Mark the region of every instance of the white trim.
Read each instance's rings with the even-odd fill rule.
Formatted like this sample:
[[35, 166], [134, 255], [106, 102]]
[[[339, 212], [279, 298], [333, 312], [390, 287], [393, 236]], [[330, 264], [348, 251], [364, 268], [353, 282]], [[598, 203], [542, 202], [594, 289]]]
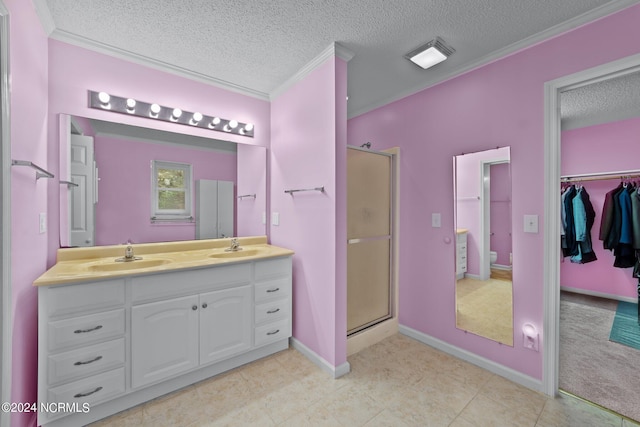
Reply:
[[128, 51], [106, 44], [79, 36], [56, 28], [50, 35], [50, 38], [124, 60], [189, 79], [221, 88], [230, 91], [262, 100], [269, 101], [269, 96], [267, 93], [242, 86], [194, 71], [172, 64]]
[[558, 35], [603, 17], [614, 13], [638, 3], [638, 0], [621, 0], [619, 1], [612, 1], [591, 10], [566, 21], [493, 52], [478, 59], [461, 68], [457, 68], [449, 73], [435, 80], [427, 81], [382, 100], [375, 101], [360, 108], [349, 112], [348, 120], [388, 104], [417, 93], [446, 81], [457, 77], [521, 50], [532, 46]]
[[510, 265], [492, 264], [491, 263], [491, 268], [493, 269], [507, 271], [512, 271], [512, 266]]
[[[0, 319], [1, 323], [0, 338], [0, 402], [11, 402], [12, 356], [12, 323], [11, 262], [11, 227], [10, 206], [11, 198], [10, 161], [11, 154], [10, 139], [10, 100], [9, 33], [9, 13], [3, 1], [0, 0], [0, 116], [0, 126], [1, 130], [0, 139], [0, 168], [2, 175], [1, 187], [0, 191], [1, 205], [0, 217], [2, 241], [0, 249]], [[10, 425], [10, 414], [7, 410], [0, 413], [0, 425]]]
[[338, 366], [333, 366], [323, 358], [296, 339], [291, 336], [290, 341], [291, 346], [307, 358], [313, 363], [334, 378], [338, 378], [350, 372], [350, 364], [346, 362]]
[[632, 297], [628, 297], [612, 294], [595, 291], [588, 290], [564, 286], [561, 285], [559, 290], [574, 293], [584, 295], [593, 296], [608, 299], [627, 302], [632, 303], [637, 303], [639, 299]]
[[558, 184], [560, 180], [560, 92], [637, 71], [640, 69], [640, 53], [625, 58], [582, 71], [547, 82], [544, 86], [544, 116], [545, 120], [544, 129], [545, 134], [544, 149], [545, 164], [544, 169], [544, 197], [545, 207], [544, 212], [546, 225], [544, 229], [544, 316], [543, 335], [544, 339], [543, 354], [543, 392], [549, 395], [556, 395], [558, 390], [559, 340], [560, 271], [560, 249], [558, 244], [560, 232], [560, 199], [558, 195]]
[[333, 42], [318, 55], [305, 65], [286, 81], [270, 93], [269, 99], [272, 101], [278, 97], [294, 85], [303, 79], [322, 64], [329, 58], [335, 56], [344, 60], [347, 62], [353, 58], [354, 54], [348, 49], [336, 42]]
[[56, 28], [54, 20], [49, 8], [46, 0], [33, 0], [34, 7], [37, 15], [46, 34], [47, 34], [49, 37]]
[[400, 333], [439, 350], [503, 377], [511, 381], [536, 391], [541, 391], [542, 387], [542, 383], [536, 379], [509, 368], [465, 350], [447, 343], [406, 326], [400, 324], [399, 329]]

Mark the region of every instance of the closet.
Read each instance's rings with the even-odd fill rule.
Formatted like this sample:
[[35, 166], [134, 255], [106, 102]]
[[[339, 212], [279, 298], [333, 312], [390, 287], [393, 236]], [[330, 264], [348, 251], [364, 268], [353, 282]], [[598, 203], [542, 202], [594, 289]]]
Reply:
[[[640, 341], [640, 327], [638, 323], [638, 280], [633, 274], [636, 263], [636, 247], [640, 250], [640, 240], [634, 242], [634, 218], [637, 218], [636, 230], [640, 238], [640, 212], [632, 210], [631, 201], [635, 198], [636, 209], [640, 203], [638, 191], [640, 172], [638, 160], [640, 153], [640, 118], [627, 119], [563, 130], [561, 140], [561, 181], [558, 188], [558, 194], [565, 209], [560, 213], [563, 225], [567, 226], [567, 208], [577, 206], [579, 213], [570, 217], [575, 221], [583, 221], [573, 236], [581, 235], [578, 245], [565, 235], [558, 243], [562, 248], [563, 257], [560, 265], [560, 340], [559, 389], [585, 399], [635, 420], [640, 420], [640, 390], [637, 385], [640, 381], [637, 363], [640, 358], [640, 346], [619, 341], [618, 322], [622, 313], [636, 325], [624, 332]], [[566, 202], [565, 197], [580, 196], [576, 204]], [[590, 244], [584, 244], [584, 229], [590, 236]], [[583, 200], [588, 200], [592, 210], [585, 204]], [[587, 253], [590, 245], [593, 254]]]

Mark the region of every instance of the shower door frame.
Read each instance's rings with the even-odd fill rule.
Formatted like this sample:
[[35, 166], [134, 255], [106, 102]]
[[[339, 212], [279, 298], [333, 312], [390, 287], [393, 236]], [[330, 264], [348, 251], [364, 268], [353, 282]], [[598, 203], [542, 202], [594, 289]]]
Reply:
[[364, 324], [346, 332], [348, 338], [352, 337], [357, 334], [363, 332], [376, 325], [396, 317], [396, 282], [395, 278], [396, 270], [395, 266], [396, 258], [396, 225], [395, 221], [396, 213], [396, 192], [397, 178], [396, 164], [397, 154], [392, 152], [384, 152], [351, 145], [347, 145], [347, 149], [355, 150], [384, 156], [389, 158], [390, 162], [389, 179], [390, 190], [389, 199], [389, 234], [386, 236], [379, 236], [367, 238], [363, 238], [347, 239], [347, 245], [351, 244], [355, 244], [367, 241], [381, 240], [385, 238], [389, 241], [389, 276], [388, 280], [389, 288], [389, 292], [388, 311], [387, 315]]

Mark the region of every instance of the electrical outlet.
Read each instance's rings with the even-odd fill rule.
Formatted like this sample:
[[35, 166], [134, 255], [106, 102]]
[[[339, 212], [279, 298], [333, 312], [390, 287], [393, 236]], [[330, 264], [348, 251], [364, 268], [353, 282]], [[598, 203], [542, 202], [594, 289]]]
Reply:
[[441, 226], [441, 214], [439, 213], [432, 213], [432, 227], [435, 228], [440, 228]]
[[524, 232], [529, 233], [538, 233], [538, 215], [524, 215]]
[[47, 214], [45, 213], [40, 213], [39, 216], [39, 233], [42, 234], [46, 233], [47, 229]]
[[279, 213], [277, 212], [272, 212], [272, 225], [277, 226], [279, 226]]

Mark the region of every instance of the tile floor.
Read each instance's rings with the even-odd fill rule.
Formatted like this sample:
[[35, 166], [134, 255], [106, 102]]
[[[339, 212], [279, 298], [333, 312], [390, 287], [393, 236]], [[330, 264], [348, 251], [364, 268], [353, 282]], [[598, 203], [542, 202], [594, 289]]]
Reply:
[[332, 379], [295, 350], [290, 349], [157, 399], [94, 424], [92, 426], [182, 426], [189, 427], [212, 426], [367, 426], [448, 426], [457, 427], [480, 426], [531, 426], [628, 427], [640, 425], [567, 396], [553, 399], [513, 383], [501, 377], [401, 335], [395, 335], [349, 358], [351, 373], [337, 380]]

